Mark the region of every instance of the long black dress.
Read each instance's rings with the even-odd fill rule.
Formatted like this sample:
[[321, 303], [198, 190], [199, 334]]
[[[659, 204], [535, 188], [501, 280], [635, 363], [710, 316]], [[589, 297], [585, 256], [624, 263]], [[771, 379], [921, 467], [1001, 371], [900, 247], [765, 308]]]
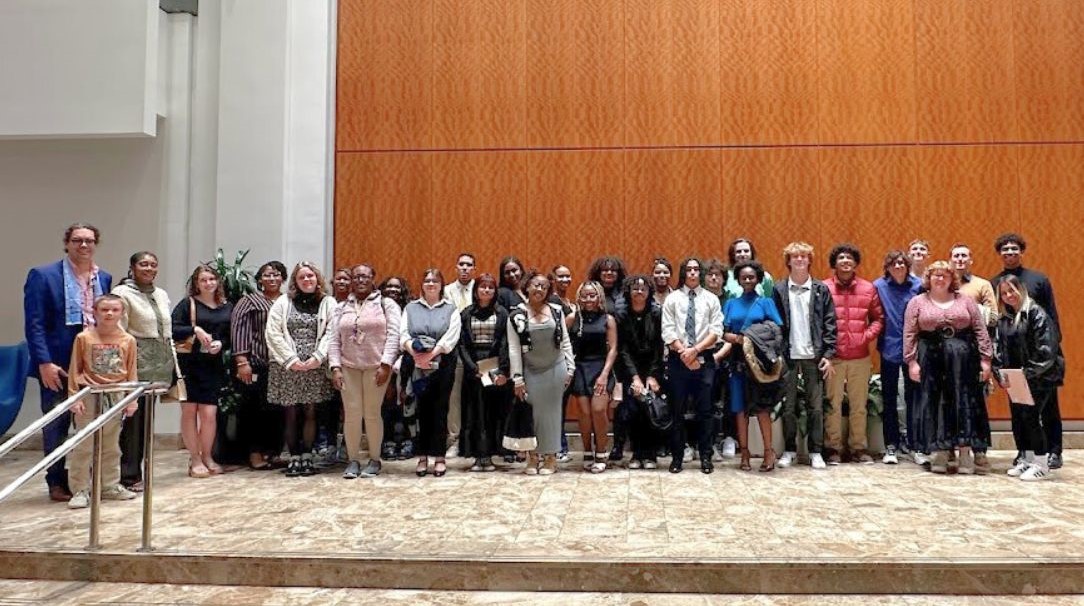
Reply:
[[[473, 303], [461, 313], [462, 324], [458, 355], [463, 364], [461, 423], [459, 446], [461, 457], [485, 458], [502, 454], [501, 442], [505, 420], [512, 402], [513, 394], [507, 347], [507, 335], [508, 313], [503, 306], [495, 304], [487, 308], [480, 308]], [[504, 386], [484, 386], [478, 376], [478, 360], [497, 357], [499, 373], [510, 379]]]

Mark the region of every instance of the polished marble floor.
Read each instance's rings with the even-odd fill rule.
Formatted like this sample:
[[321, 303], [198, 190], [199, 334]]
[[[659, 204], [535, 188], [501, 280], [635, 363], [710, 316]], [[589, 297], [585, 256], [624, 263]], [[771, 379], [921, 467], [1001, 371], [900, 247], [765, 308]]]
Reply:
[[97, 604], [164, 605], [168, 604], [231, 605], [296, 605], [365, 604], [428, 606], [489, 605], [586, 606], [704, 606], [715, 604], [742, 606], [937, 606], [941, 605], [982, 606], [1066, 606], [1084, 604], [1084, 596], [1010, 596], [956, 597], [917, 595], [907, 596], [882, 596], [864, 595], [751, 596], [672, 594], [619, 594], [552, 592], [545, 593], [424, 591], [344, 589], [279, 588], [191, 585], [161, 585], [126, 583], [96, 583], [0, 580], [0, 604], [46, 604], [58, 606]]
[[[385, 464], [385, 473], [374, 479], [342, 480], [336, 470], [308, 478], [287, 478], [276, 472], [239, 471], [203, 480], [186, 478], [184, 452], [158, 451], [154, 546], [166, 552], [343, 554], [485, 558], [663, 558], [694, 561], [737, 558], [801, 560], [958, 558], [962, 560], [1084, 558], [1084, 469], [1069, 451], [1066, 465], [1051, 481], [1027, 484], [1003, 475], [1011, 453], [992, 453], [997, 473], [989, 476], [936, 476], [908, 463], [899, 465], [843, 466], [819, 472], [804, 466], [767, 473], [737, 471], [735, 460], [721, 464], [713, 475], [703, 475], [691, 464], [679, 475], [658, 471], [612, 469], [598, 475], [581, 472], [578, 464], [569, 464], [553, 477], [528, 477], [515, 468], [482, 475], [463, 471], [468, 462], [456, 458], [447, 477], [416, 478], [412, 461]], [[81, 550], [87, 543], [88, 512], [47, 501], [43, 482], [32, 482], [0, 506], [0, 549]], [[139, 545], [141, 504], [137, 501], [103, 503], [102, 544], [105, 551], [132, 552]], [[0, 466], [0, 482], [7, 482], [34, 461], [32, 453], [20, 452]]]

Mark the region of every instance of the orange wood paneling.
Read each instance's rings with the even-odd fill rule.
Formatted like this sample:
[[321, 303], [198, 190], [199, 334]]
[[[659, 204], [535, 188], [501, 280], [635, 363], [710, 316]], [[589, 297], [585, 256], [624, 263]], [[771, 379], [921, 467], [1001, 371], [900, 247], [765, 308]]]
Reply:
[[514, 253], [527, 263], [533, 262], [526, 258], [528, 224], [523, 221], [526, 214], [527, 153], [521, 152], [473, 152], [450, 154], [436, 154], [433, 159], [433, 196], [435, 211], [430, 262], [450, 269], [459, 252], [469, 250], [475, 254], [478, 268], [485, 271], [494, 271], [501, 256]]
[[609, 0], [527, 0], [527, 139], [529, 147], [583, 147], [620, 146], [624, 140], [624, 110], [622, 99], [624, 88], [624, 17], [623, 4]]
[[817, 4], [818, 107], [820, 143], [881, 143], [915, 140], [915, 114], [914, 16], [912, 3], [898, 0], [823, 0]]
[[627, 152], [625, 167], [625, 259], [637, 269], [646, 269], [655, 255], [664, 254], [673, 261], [689, 254], [722, 257], [727, 250], [721, 232], [726, 220], [721, 208], [720, 152], [716, 150], [637, 150]]
[[985, 253], [998, 234], [1017, 229], [1021, 222], [1018, 204], [1018, 163], [1016, 146], [940, 146], [920, 148], [918, 152], [919, 178], [919, 202], [909, 220], [914, 229], [921, 229], [916, 235], [928, 240], [931, 246], [930, 260], [948, 260], [951, 246], [958, 241], [964, 241], [972, 247], [976, 275], [988, 276], [1001, 270], [996, 258]]
[[364, 262], [372, 263], [380, 276], [407, 271], [412, 282], [431, 258], [433, 247], [434, 206], [431, 193], [432, 155], [416, 153], [387, 153], [353, 154], [347, 153], [336, 156], [335, 251], [336, 267]]
[[817, 97], [816, 16], [814, 3], [783, 0], [738, 0], [721, 2], [721, 85], [722, 139], [725, 144], [764, 144], [815, 143], [817, 139]]
[[582, 281], [592, 260], [602, 254], [626, 254], [627, 237], [632, 233], [622, 228], [627, 224], [624, 212], [624, 160], [622, 151], [534, 152], [528, 156], [527, 207], [525, 225], [530, 226], [525, 233], [527, 244], [525, 256], [533, 264], [547, 271], [558, 263], [566, 265], [572, 270], [574, 285]]
[[666, 145], [706, 145], [720, 143], [720, 79], [719, 4], [711, 0], [627, 0], [626, 6], [625, 70], [626, 74], [626, 143], [631, 146]]
[[1015, 107], [1013, 48], [1013, 8], [1011, 3], [1000, 0], [915, 0], [918, 125], [919, 139], [923, 141], [954, 142], [1013, 141], [1017, 138]]
[[815, 260], [826, 256], [822, 236], [822, 215], [819, 195], [818, 152], [813, 148], [766, 148], [762, 149], [724, 150], [721, 154], [722, 176], [722, 220], [720, 224], [726, 230], [725, 247], [736, 237], [748, 237], [755, 243], [759, 259], [774, 276], [784, 275], [786, 271], [781, 250], [791, 241], [804, 240], [815, 247]]
[[375, 149], [413, 149], [429, 147], [432, 142], [432, 3], [428, 0], [405, 0], [393, 2], [365, 0], [342, 0], [339, 5], [337, 103], [337, 150]]
[[1077, 0], [1016, 0], [1014, 4], [1017, 107], [1021, 139], [1033, 141], [1084, 141], [1084, 3]]
[[[905, 247], [917, 229], [911, 218], [918, 199], [916, 150], [908, 147], [838, 147], [821, 149], [818, 155], [820, 194], [822, 213], [822, 238], [828, 248], [844, 240], [858, 244], [863, 253], [860, 274], [871, 280], [881, 275], [883, 255], [887, 250]], [[830, 272], [826, 253], [817, 262], [816, 275], [826, 275]]]
[[[1084, 273], [1084, 258], [1079, 253], [1084, 224], [1080, 203], [1084, 200], [1084, 144], [1024, 146], [1019, 149], [1021, 231], [1028, 244], [1023, 264], [1044, 272], [1050, 277], [1056, 296], [1059, 318], [1063, 334], [1063, 347], [1067, 362], [1068, 376], [1059, 398], [1063, 418], [1084, 419], [1084, 376], [1079, 372], [1084, 358], [1084, 309], [1079, 303], [1084, 293], [1080, 278]], [[985, 254], [994, 255], [989, 243]]]
[[526, 144], [526, 0], [434, 0], [433, 144], [437, 148], [498, 148], [521, 147]]

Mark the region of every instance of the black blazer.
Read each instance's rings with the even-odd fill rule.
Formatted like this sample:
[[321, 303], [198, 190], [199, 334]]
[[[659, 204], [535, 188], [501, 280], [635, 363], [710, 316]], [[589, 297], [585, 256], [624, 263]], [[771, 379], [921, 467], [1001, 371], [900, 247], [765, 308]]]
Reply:
[[622, 382], [631, 383], [633, 377], [639, 375], [644, 382], [649, 377], [653, 377], [661, 383], [663, 378], [663, 344], [661, 336], [661, 308], [656, 305], [650, 305], [644, 314], [634, 315], [631, 309], [627, 309], [616, 317], [618, 333], [618, 362], [616, 369]]
[[[497, 357], [499, 371], [507, 377], [511, 379], [510, 365], [507, 341], [507, 329], [509, 313], [502, 305], [495, 304], [496, 325], [493, 344], [485, 357]], [[471, 326], [471, 318], [477, 309], [476, 305], [472, 304], [461, 312], [461, 318], [462, 322], [460, 339], [457, 346], [458, 354], [464, 365], [464, 374], [473, 377], [477, 374], [478, 368], [474, 354], [475, 348]]]
[[[825, 358], [830, 359], [835, 357], [837, 350], [837, 318], [833, 299], [827, 287], [822, 281], [811, 278], [811, 313], [810, 322], [815, 359]], [[784, 355], [790, 360], [790, 345], [789, 340], [790, 330], [789, 277], [778, 280], [774, 285], [772, 297], [784, 323], [782, 327], [784, 343]]]

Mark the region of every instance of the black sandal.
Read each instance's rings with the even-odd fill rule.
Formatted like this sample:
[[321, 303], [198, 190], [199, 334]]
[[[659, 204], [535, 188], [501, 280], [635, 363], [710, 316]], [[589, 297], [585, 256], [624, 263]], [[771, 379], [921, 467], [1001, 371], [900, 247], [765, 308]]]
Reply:
[[435, 464], [433, 473], [435, 477], [443, 477], [446, 473], [447, 469], [446, 465], [446, 461], [442, 459], [438, 459]]
[[416, 467], [416, 475], [419, 477], [423, 477], [427, 475], [428, 471], [428, 464], [427, 459], [423, 458], [424, 459], [420, 459]]

